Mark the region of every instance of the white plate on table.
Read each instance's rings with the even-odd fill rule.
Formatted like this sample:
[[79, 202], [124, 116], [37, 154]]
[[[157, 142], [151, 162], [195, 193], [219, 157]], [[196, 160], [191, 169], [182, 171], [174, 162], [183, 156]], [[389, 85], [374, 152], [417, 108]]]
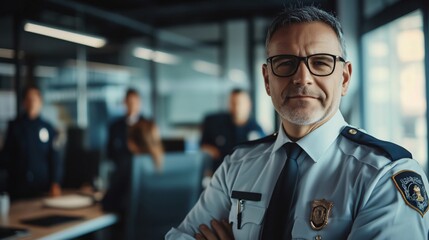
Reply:
[[86, 207], [90, 206], [95, 203], [94, 202], [93, 198], [89, 196], [87, 196], [76, 194], [71, 194], [69, 195], [61, 196], [43, 199], [43, 205], [47, 207], [55, 208], [68, 209], [73, 209]]

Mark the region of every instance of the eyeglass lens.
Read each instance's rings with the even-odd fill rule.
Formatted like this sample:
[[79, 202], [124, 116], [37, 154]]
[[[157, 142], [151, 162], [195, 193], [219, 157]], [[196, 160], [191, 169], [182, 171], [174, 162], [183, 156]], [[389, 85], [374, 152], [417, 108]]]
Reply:
[[[336, 61], [335, 56], [329, 55], [320, 54], [316, 55], [308, 56], [306, 64], [312, 74], [317, 75], [330, 75], [333, 71], [335, 67], [335, 63]], [[296, 71], [298, 67], [301, 60], [305, 61], [305, 58], [302, 58], [294, 56], [278, 56], [271, 59], [272, 67], [275, 74], [279, 76], [288, 76], [293, 75]]]

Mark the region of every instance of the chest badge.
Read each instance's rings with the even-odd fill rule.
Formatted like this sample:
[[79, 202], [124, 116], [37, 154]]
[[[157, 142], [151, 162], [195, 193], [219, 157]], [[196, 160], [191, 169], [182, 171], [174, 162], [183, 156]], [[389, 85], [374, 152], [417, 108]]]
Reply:
[[312, 203], [312, 209], [310, 219], [310, 224], [313, 230], [320, 230], [325, 227], [328, 223], [328, 219], [329, 217], [334, 204], [332, 204], [334, 203], [326, 200], [327, 199], [322, 199], [320, 200], [314, 200]]
[[39, 134], [39, 138], [41, 141], [41, 142], [45, 143], [49, 141], [49, 133], [47, 129], [46, 128], [42, 128], [41, 130], [40, 128]]

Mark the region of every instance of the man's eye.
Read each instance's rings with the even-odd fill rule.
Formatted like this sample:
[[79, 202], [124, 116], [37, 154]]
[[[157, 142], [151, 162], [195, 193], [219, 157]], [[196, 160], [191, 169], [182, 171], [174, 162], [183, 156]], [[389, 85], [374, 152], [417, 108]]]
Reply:
[[330, 66], [330, 63], [328, 61], [316, 60], [318, 61], [313, 61], [312, 64], [316, 66]]
[[282, 66], [286, 67], [293, 66], [295, 65], [295, 61], [291, 60], [285, 60], [280, 62], [276, 65], [279, 67], [283, 67]]

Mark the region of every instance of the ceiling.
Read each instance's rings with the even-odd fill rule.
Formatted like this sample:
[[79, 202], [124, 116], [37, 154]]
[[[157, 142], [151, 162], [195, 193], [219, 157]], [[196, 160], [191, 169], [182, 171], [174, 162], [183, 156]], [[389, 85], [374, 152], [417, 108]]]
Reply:
[[[14, 39], [13, 34], [15, 16], [23, 22], [30, 20], [67, 29], [73, 29], [106, 37], [110, 45], [97, 50], [98, 53], [107, 53], [116, 52], [120, 45], [131, 38], [152, 36], [162, 29], [192, 24], [211, 23], [221, 23], [228, 20], [239, 19], [251, 19], [257, 17], [272, 17], [282, 9], [284, 5], [299, 1], [275, 0], [154, 0], [22, 0], [4, 1], [0, 10], [0, 27], [2, 31], [0, 39], [0, 48], [13, 48]], [[47, 54], [54, 54], [58, 56], [76, 53], [76, 45], [68, 42], [55, 40], [45, 37], [20, 31], [20, 48], [34, 55]], [[305, 4], [314, 3], [330, 11], [335, 11], [335, 0], [322, 0], [312, 1], [300, 0], [299, 2]]]

